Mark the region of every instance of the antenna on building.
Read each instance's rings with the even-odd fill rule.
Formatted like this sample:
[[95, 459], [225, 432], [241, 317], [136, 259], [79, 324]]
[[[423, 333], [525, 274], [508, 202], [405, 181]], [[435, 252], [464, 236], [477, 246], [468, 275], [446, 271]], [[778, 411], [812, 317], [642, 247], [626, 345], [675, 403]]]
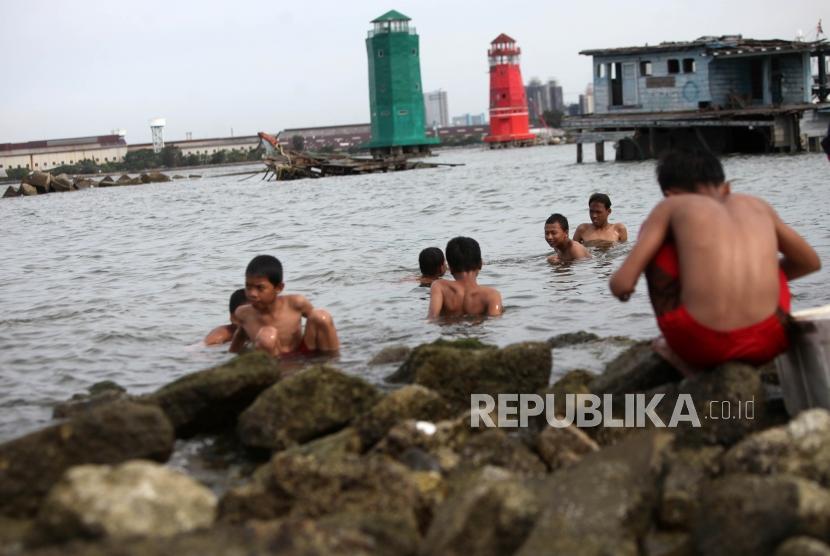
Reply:
[[150, 121], [151, 132], [152, 136], [153, 150], [156, 153], [161, 152], [164, 147], [163, 130], [166, 124], [166, 120], [163, 118], [155, 118]]
[[817, 24], [816, 31], [816, 41], [819, 41], [824, 33], [822, 26], [822, 19], [820, 18]]

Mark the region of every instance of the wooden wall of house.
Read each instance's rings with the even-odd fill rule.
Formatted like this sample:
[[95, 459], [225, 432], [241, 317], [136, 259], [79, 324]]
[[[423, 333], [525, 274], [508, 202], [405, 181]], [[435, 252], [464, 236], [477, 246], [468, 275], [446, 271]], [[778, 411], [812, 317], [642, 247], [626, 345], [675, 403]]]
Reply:
[[[709, 59], [700, 55], [702, 51], [693, 50], [668, 53], [661, 53], [608, 57], [594, 57], [593, 62], [595, 113], [643, 112], [697, 110], [701, 103], [710, 102], [709, 72], [708, 67]], [[637, 104], [632, 106], [611, 106], [610, 79], [606, 64], [623, 63], [634, 63], [636, 71], [636, 86]], [[694, 59], [696, 70], [692, 73], [683, 73], [683, 59]], [[680, 73], [669, 74], [668, 63], [670, 59], [678, 60]], [[641, 72], [641, 62], [651, 62], [652, 72], [651, 76], [644, 76]], [[600, 63], [606, 66], [605, 76], [601, 78], [597, 76], [597, 67]]]
[[[805, 102], [807, 87], [805, 83], [805, 55], [801, 53], [774, 55], [779, 67], [776, 71], [772, 56], [724, 58], [714, 58], [710, 65], [709, 73], [710, 91], [713, 105], [725, 107], [730, 106], [730, 95], [741, 95], [750, 101], [751, 105], [772, 105], [774, 101], [772, 91], [775, 72], [781, 74], [782, 104], [796, 104]], [[752, 91], [752, 78], [751, 69], [753, 60], [759, 60], [763, 67], [762, 98], [751, 103]]]

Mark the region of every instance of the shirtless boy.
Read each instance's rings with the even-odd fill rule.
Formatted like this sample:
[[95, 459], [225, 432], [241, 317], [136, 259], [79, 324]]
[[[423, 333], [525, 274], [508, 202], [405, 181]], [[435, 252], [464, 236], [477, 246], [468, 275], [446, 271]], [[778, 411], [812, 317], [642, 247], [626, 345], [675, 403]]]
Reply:
[[549, 245], [556, 250], [556, 254], [548, 257], [548, 263], [564, 262], [581, 259], [590, 258], [590, 254], [585, 246], [569, 238], [569, 226], [567, 218], [558, 213], [554, 213], [546, 220], [544, 228], [545, 238]]
[[434, 281], [443, 277], [446, 272], [447, 268], [443, 252], [438, 247], [430, 247], [422, 250], [419, 255], [419, 265], [421, 273], [419, 280], [421, 286], [430, 286]]
[[[249, 305], [240, 306], [234, 313], [240, 324], [235, 334], [229, 351], [238, 353], [249, 340], [253, 347], [277, 357], [312, 354], [319, 352], [333, 352], [339, 350], [339, 340], [331, 315], [325, 310], [313, 308], [311, 304], [304, 296], [295, 294], [281, 294], [284, 288], [282, 264], [276, 258], [266, 255], [260, 255], [251, 260], [246, 269], [245, 291]], [[305, 332], [302, 327], [301, 317], [306, 317]]]
[[734, 359], [757, 365], [763, 364], [788, 348], [786, 325], [790, 308], [788, 281], [818, 270], [821, 264], [815, 251], [761, 199], [743, 194], [732, 194], [719, 160], [709, 153], [696, 151], [673, 151], [663, 156], [657, 165], [657, 178], [665, 198], [652, 211], [643, 224], [636, 244], [621, 266], [610, 278], [611, 292], [622, 301], [629, 300], [641, 273], [645, 272], [651, 301], [663, 338], [655, 342], [655, 349], [680, 371], [687, 375]]
[[232, 293], [229, 300], [230, 324], [218, 326], [211, 331], [203, 340], [205, 345], [216, 345], [225, 343], [231, 341], [239, 323], [234, 314], [236, 309], [240, 306], [247, 303], [247, 301], [244, 289], [238, 289]]
[[437, 280], [431, 285], [428, 318], [433, 319], [441, 316], [485, 315], [494, 317], [503, 313], [501, 294], [493, 288], [478, 285], [477, 277], [482, 267], [480, 247], [474, 239], [466, 237], [455, 237], [448, 242], [445, 252], [454, 281], [446, 280]]
[[627, 241], [628, 235], [625, 225], [621, 223], [609, 223], [608, 219], [611, 213], [611, 202], [608, 195], [601, 193], [596, 193], [590, 196], [588, 204], [591, 223], [582, 223], [576, 229], [573, 236], [573, 241], [589, 245]]

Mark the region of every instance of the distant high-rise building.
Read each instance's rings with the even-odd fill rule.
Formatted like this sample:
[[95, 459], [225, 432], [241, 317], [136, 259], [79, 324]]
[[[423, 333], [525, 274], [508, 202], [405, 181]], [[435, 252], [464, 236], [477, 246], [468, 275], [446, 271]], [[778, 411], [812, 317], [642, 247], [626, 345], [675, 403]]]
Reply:
[[561, 86], [559, 86], [556, 80], [552, 79], [548, 81], [547, 87], [551, 110], [559, 111], [563, 111], [564, 105], [563, 94], [563, 90]]
[[594, 104], [593, 85], [589, 84], [586, 88], [586, 93], [579, 95], [580, 114], [592, 114], [594, 111]]
[[532, 78], [525, 87], [526, 95], [528, 100], [530, 119], [538, 125], [541, 123], [541, 118], [544, 112], [553, 111], [564, 111], [563, 89], [555, 79], [550, 79], [547, 83], [543, 84], [538, 78]]
[[[576, 116], [580, 115], [581, 108], [580, 103], [574, 103], [567, 105], [565, 110], [567, 115], [572, 116]], [[584, 95], [580, 95], [581, 98]]]
[[482, 125], [486, 123], [486, 114], [483, 113], [479, 114], [471, 114], [467, 113], [460, 116], [452, 117], [452, 126], [467, 126]]
[[439, 127], [445, 127], [449, 125], [447, 94], [444, 90], [440, 90], [424, 93], [424, 100], [426, 119], [426, 125], [428, 128]]

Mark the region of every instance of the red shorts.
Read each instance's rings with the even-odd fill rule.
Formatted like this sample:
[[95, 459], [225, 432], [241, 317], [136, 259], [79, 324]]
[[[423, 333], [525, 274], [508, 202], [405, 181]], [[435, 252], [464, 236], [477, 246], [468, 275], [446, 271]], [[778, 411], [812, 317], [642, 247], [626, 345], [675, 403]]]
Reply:
[[303, 338], [298, 346], [292, 351], [280, 354], [280, 357], [297, 357], [310, 355], [315, 353], [317, 351], [308, 348]]
[[727, 361], [737, 360], [760, 366], [788, 349], [789, 344], [786, 323], [789, 318], [791, 296], [784, 271], [779, 271], [779, 303], [777, 311], [764, 320], [749, 326], [729, 331], [715, 331], [701, 324], [687, 311], [680, 298], [680, 275], [676, 249], [673, 242], [666, 241], [646, 270], [650, 298], [657, 318], [658, 326], [671, 349], [684, 361], [699, 367], [711, 367]]

